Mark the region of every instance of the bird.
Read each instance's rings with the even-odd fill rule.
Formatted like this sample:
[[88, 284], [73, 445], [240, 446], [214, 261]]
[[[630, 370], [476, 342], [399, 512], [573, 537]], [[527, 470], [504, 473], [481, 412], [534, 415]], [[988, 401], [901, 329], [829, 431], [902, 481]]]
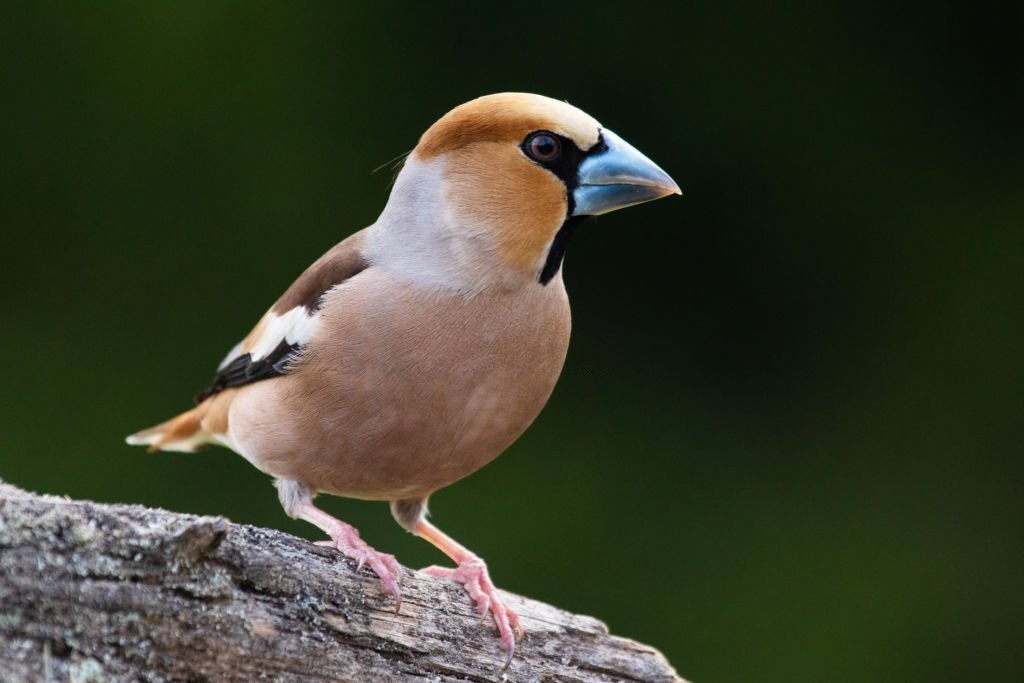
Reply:
[[586, 113], [567, 102], [535, 94], [506, 92], [479, 97], [453, 108], [429, 127], [403, 162], [378, 220], [335, 245], [304, 271], [220, 363], [211, 384], [195, 398], [195, 407], [126, 439], [155, 451], [192, 451], [209, 444], [227, 447], [273, 478], [284, 513], [317, 526], [330, 539], [322, 542], [375, 573], [400, 610], [402, 568], [392, 555], [377, 551], [361, 539], [357, 530], [314, 505], [319, 493], [387, 502], [398, 525], [435, 546], [456, 564], [452, 567], [431, 566], [422, 571], [462, 584], [482, 614], [493, 618], [508, 667], [523, 631], [518, 615], [496, 589], [484, 560], [428, 521], [428, 497], [472, 473], [503, 453], [531, 424], [549, 399], [567, 355], [572, 321], [561, 268], [570, 238], [587, 218], [681, 192], [669, 175], [634, 147]]

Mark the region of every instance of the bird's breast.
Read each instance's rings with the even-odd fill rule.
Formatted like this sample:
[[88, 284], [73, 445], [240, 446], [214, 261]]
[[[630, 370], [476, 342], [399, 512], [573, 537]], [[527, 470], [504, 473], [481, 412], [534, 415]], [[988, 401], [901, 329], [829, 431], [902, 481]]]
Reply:
[[238, 450], [260, 468], [276, 476], [296, 479], [316, 489], [349, 497], [391, 499], [424, 496], [475, 471], [505, 450], [533, 421], [549, 397], [563, 365], [569, 340], [570, 322], [568, 302], [561, 280], [510, 292], [464, 295], [413, 288], [393, 280], [383, 273], [371, 271], [332, 292], [323, 307], [324, 324], [291, 375], [254, 385], [232, 405], [230, 429]]

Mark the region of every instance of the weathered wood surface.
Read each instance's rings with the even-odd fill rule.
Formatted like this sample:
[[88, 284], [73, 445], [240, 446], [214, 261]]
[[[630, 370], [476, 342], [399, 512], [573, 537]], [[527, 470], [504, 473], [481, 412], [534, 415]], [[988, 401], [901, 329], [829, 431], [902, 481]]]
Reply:
[[507, 593], [509, 601], [519, 612], [527, 632], [508, 671], [502, 672], [503, 655], [492, 622], [480, 618], [460, 586], [410, 571], [405, 574], [400, 615], [371, 572], [359, 571], [336, 552], [279, 532], [231, 523], [223, 518], [195, 516], [125, 505], [107, 505], [31, 494], [0, 482], [0, 681], [271, 681], [682, 681], [657, 650], [610, 634], [600, 621]]

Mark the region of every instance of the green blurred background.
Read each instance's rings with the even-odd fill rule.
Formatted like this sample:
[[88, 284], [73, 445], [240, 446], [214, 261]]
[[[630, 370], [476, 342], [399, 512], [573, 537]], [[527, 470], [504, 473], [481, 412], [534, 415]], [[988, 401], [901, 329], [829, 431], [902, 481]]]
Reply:
[[[1024, 5], [1013, 3], [775, 6], [765, 3], [667, 4], [598, 2], [525, 6], [418, 3], [6, 3], [0, 13], [3, 148], [0, 152], [0, 357], [4, 358], [0, 478], [34, 490], [211, 514], [318, 538], [315, 528], [285, 519], [267, 478], [228, 451], [150, 456], [122, 445], [122, 436], [186, 408], [220, 359], [302, 269], [331, 245], [374, 220], [387, 197], [390, 170], [371, 171], [410, 149], [430, 122], [461, 101], [497, 90], [527, 90], [569, 100], [600, 119], [672, 173], [687, 194], [594, 220], [574, 240], [564, 271], [574, 306], [574, 338], [564, 375], [546, 412], [505, 457], [433, 499], [434, 521], [488, 559], [499, 586], [606, 620], [614, 631], [657, 646], [694, 682], [1009, 680], [1024, 668], [1024, 509], [1022, 505], [1024, 216]], [[409, 567], [435, 563], [440, 554], [398, 529], [384, 505], [332, 499], [324, 504]]]

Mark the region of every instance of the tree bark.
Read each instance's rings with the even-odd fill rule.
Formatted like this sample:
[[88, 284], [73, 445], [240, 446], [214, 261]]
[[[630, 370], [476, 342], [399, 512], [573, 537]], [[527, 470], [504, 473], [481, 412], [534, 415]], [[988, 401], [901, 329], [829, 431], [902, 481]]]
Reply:
[[462, 587], [409, 570], [404, 577], [401, 613], [370, 571], [360, 571], [336, 552], [279, 532], [233, 523], [219, 517], [201, 517], [125, 505], [106, 505], [28, 493], [0, 481], [0, 681], [267, 681], [681, 681], [664, 657], [651, 647], [611, 635], [600, 621], [507, 593], [527, 632], [508, 671], [501, 671], [504, 657], [492, 622], [480, 618]]

